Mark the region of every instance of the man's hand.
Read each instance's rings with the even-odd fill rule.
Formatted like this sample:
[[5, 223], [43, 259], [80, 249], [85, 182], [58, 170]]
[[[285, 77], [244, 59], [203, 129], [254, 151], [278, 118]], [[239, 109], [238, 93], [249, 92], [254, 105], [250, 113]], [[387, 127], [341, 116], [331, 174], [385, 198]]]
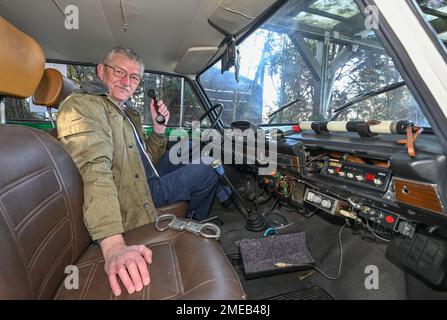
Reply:
[[154, 129], [154, 133], [155, 132], [159, 134], [163, 134], [166, 128], [166, 126], [169, 120], [170, 114], [169, 110], [163, 102], [164, 101], [158, 101], [158, 109], [159, 113], [165, 117], [165, 122], [164, 124], [160, 124], [156, 122], [157, 112], [155, 108], [154, 101], [155, 100], [151, 99], [150, 106], [152, 121]]
[[110, 285], [115, 296], [119, 296], [121, 293], [121, 289], [117, 279], [119, 277], [127, 290], [130, 294], [141, 291], [144, 287], [150, 283], [150, 278], [148, 268], [148, 264], [152, 264], [152, 251], [143, 245], [127, 246], [121, 234], [103, 239], [100, 244], [105, 260], [105, 271], [108, 275]]

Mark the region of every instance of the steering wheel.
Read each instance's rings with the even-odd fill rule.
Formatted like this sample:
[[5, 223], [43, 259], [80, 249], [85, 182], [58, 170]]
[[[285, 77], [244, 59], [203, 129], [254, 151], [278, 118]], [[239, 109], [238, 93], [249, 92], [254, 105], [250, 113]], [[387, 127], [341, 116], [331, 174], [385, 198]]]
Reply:
[[217, 115], [214, 120], [211, 124], [210, 127], [215, 127], [217, 123], [221, 117], [223, 113], [224, 107], [222, 103], [218, 103], [214, 105], [209, 109], [200, 117], [198, 121], [200, 123], [215, 110], [218, 108], [219, 108], [219, 112], [218, 110]]

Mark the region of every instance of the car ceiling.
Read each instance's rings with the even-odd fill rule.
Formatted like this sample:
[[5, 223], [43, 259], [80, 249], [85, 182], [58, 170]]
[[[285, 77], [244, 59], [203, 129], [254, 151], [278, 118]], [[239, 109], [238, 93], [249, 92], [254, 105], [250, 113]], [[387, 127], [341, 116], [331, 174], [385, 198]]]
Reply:
[[[274, 4], [277, 0], [100, 0], [0, 0], [0, 14], [19, 29], [36, 39], [44, 48], [47, 59], [87, 63], [99, 63], [107, 51], [116, 46], [133, 47], [145, 62], [146, 70], [183, 74], [194, 74], [200, 71], [218, 51], [218, 47], [224, 38], [223, 34], [217, 31], [208, 22], [209, 18], [225, 30], [233, 29], [230, 32], [245, 30], [264, 12]], [[65, 28], [65, 18], [63, 11], [66, 6], [75, 4], [79, 10], [79, 30], [69, 30]], [[127, 22], [127, 31], [122, 27]]]

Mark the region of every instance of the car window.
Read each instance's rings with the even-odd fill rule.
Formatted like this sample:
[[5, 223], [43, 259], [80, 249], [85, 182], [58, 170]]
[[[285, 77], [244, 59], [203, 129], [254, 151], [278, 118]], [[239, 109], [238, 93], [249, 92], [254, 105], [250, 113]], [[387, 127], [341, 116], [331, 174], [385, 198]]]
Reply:
[[[170, 119], [168, 125], [171, 127], [190, 127], [192, 122], [198, 119], [204, 112], [198, 99], [189, 82], [179, 77], [149, 73], [145, 73], [143, 81], [131, 99], [136, 108], [141, 112], [142, 116], [143, 124], [148, 126], [152, 125], [151, 115], [149, 111], [149, 99], [147, 95], [148, 90], [153, 89], [158, 100], [162, 100], [168, 107], [170, 111]], [[206, 126], [207, 122], [205, 120], [202, 125]]]
[[[221, 75], [219, 61], [199, 76], [199, 81], [212, 103], [222, 102], [225, 106], [223, 120], [228, 124], [236, 120], [246, 120], [259, 124], [297, 123], [304, 120], [328, 120], [334, 115], [336, 110], [360, 95], [363, 95], [403, 80], [392, 59], [387, 53], [375, 33], [373, 24], [369, 25], [354, 0], [321, 0], [306, 2], [293, 0], [287, 2], [282, 8], [239, 44], [240, 59], [239, 82], [235, 79], [234, 69]], [[402, 120], [412, 120], [422, 126], [430, 126], [409, 90], [405, 86], [364, 101], [345, 111], [340, 119], [351, 120]], [[268, 116], [287, 104], [290, 106], [272, 116]]]
[[44, 121], [49, 120], [49, 116], [46, 114], [47, 110], [45, 107], [35, 106], [31, 106], [29, 98], [25, 99], [21, 99], [6, 97], [5, 101], [6, 109], [6, 121], [25, 120], [37, 120]]

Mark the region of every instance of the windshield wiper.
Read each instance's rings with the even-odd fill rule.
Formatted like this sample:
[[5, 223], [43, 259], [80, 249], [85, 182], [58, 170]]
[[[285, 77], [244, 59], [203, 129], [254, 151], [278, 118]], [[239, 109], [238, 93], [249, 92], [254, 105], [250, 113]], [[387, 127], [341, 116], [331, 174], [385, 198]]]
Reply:
[[328, 121], [332, 121], [336, 119], [341, 112], [342, 111], [352, 106], [353, 105], [363, 101], [367, 99], [398, 88], [405, 86], [405, 82], [404, 81], [400, 81], [384, 87], [371, 91], [364, 93], [361, 94], [352, 99], [342, 106], [333, 111], [335, 114]]
[[273, 116], [286, 109], [298, 102], [302, 100], [298, 98], [280, 107], [275, 111], [269, 115], [268, 114], [268, 118], [272, 118]]

